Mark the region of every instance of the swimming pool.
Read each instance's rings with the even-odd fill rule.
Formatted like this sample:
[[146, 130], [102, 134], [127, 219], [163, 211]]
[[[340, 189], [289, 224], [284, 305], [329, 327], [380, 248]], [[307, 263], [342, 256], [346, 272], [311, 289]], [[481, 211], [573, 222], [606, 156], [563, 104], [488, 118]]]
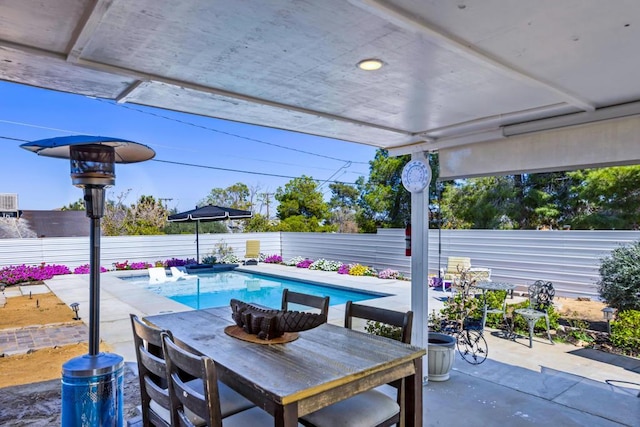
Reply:
[[[280, 308], [283, 289], [320, 296], [330, 296], [330, 305], [344, 304], [348, 301], [359, 301], [377, 298], [390, 295], [376, 292], [359, 291], [336, 287], [308, 283], [259, 274], [233, 271], [211, 273], [199, 273], [195, 279], [187, 279], [170, 282], [150, 284], [147, 276], [139, 276], [121, 279], [131, 281], [149, 290], [195, 309], [228, 306], [231, 298], [247, 302], [258, 303], [269, 307]], [[290, 309], [297, 309], [294, 304]]]

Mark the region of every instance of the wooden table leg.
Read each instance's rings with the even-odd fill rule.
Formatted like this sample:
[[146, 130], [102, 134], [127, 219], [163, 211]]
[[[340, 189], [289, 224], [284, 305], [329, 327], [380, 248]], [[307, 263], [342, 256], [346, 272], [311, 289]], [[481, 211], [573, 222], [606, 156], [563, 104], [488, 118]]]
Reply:
[[297, 403], [293, 403], [279, 408], [274, 416], [274, 427], [298, 427], [298, 408]]
[[407, 427], [422, 427], [422, 421], [423, 404], [422, 381], [422, 358], [414, 360], [415, 373], [412, 375], [405, 378], [404, 385], [405, 389], [404, 394], [405, 400], [404, 405], [406, 413], [405, 421]]

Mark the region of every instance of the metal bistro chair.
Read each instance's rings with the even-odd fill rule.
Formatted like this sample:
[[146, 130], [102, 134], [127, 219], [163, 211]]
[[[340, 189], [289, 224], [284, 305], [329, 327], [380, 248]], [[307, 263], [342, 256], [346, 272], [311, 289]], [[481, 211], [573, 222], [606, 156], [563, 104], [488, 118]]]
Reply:
[[[170, 331], [165, 331], [151, 326], [145, 323], [134, 314], [130, 314], [134, 338], [140, 385], [142, 418], [144, 427], [153, 426], [161, 426], [166, 427], [171, 426], [170, 403], [167, 382], [167, 369], [162, 344], [161, 335], [164, 331], [169, 337], [171, 335]], [[254, 404], [224, 384], [220, 384], [220, 399], [222, 403], [222, 414], [230, 415], [254, 406]], [[202, 392], [202, 381], [191, 378], [190, 386]]]
[[521, 315], [527, 321], [529, 329], [529, 347], [532, 347], [534, 331], [534, 327], [538, 320], [544, 318], [546, 322], [546, 329], [549, 341], [554, 344], [550, 334], [550, 327], [548, 311], [551, 306], [555, 291], [551, 282], [546, 282], [539, 280], [528, 287], [529, 303], [529, 308], [515, 309], [514, 313]]
[[[215, 365], [211, 358], [197, 355], [176, 345], [169, 334], [162, 332], [162, 339], [163, 347], [166, 357], [169, 385], [169, 395], [171, 407], [171, 418], [174, 426], [187, 427], [203, 426], [216, 427], [245, 427], [274, 426], [274, 419], [267, 412], [255, 406], [229, 416], [224, 416], [221, 410], [221, 398]], [[188, 380], [193, 377], [198, 378], [203, 387], [199, 389], [192, 386], [193, 382]]]
[[[398, 389], [396, 401], [383, 392], [375, 389], [365, 391], [345, 400], [341, 401], [302, 417], [299, 421], [306, 427], [333, 427], [337, 426], [346, 427], [354, 426], [385, 427], [396, 424], [400, 425], [402, 398], [402, 379], [388, 384]], [[404, 343], [410, 343], [413, 315], [413, 311], [399, 312], [386, 309], [357, 304], [348, 301], [345, 310], [345, 327], [351, 329], [353, 318], [365, 319], [401, 328], [401, 335], [400, 340]]]
[[288, 310], [289, 303], [302, 305], [320, 310], [320, 314], [324, 314], [328, 318], [329, 304], [330, 299], [328, 296], [324, 297], [317, 296], [301, 293], [290, 291], [286, 288], [284, 288], [282, 296], [282, 301], [281, 310]]

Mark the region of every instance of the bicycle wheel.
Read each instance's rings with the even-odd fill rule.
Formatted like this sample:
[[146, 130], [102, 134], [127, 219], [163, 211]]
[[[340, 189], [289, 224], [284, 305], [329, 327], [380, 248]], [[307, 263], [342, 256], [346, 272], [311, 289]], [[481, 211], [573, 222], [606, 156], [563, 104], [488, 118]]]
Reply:
[[464, 360], [471, 364], [477, 365], [485, 361], [488, 354], [488, 346], [481, 332], [476, 330], [462, 330], [458, 336], [457, 344], [457, 348]]

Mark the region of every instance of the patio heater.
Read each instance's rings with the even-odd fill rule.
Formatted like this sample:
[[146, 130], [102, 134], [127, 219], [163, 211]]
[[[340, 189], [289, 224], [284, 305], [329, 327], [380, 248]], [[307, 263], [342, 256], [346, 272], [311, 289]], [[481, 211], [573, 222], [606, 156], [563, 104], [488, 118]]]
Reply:
[[111, 426], [123, 426], [123, 374], [124, 358], [116, 354], [99, 352], [100, 264], [100, 218], [104, 216], [105, 188], [115, 184], [115, 163], [131, 163], [149, 160], [155, 156], [155, 152], [150, 148], [141, 144], [116, 138], [84, 135], [77, 135], [40, 140], [20, 145], [23, 148], [43, 156], [70, 159], [72, 184], [83, 189], [86, 213], [90, 220], [90, 278], [89, 301], [89, 343], [88, 354], [71, 359], [62, 365], [62, 426], [84, 426], [88, 425]]

